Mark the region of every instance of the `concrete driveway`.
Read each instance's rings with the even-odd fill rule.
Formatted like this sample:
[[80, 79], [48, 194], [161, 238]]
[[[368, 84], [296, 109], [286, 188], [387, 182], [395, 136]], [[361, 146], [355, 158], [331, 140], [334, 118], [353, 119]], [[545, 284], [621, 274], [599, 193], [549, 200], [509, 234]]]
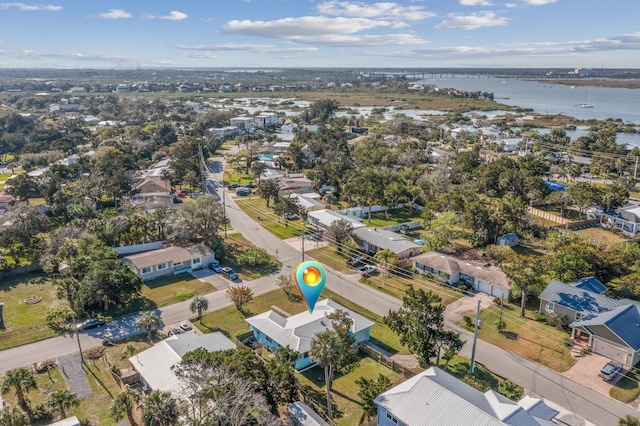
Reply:
[[229, 280], [225, 279], [222, 275], [211, 270], [207, 268], [205, 268], [198, 270], [194, 271], [190, 274], [201, 281], [210, 283], [217, 291], [229, 289]]
[[599, 371], [611, 360], [608, 358], [597, 354], [591, 353], [583, 357], [577, 358], [577, 362], [568, 370], [562, 373], [562, 375], [582, 385], [608, 396], [611, 388], [627, 371], [623, 369], [612, 381], [608, 382], [598, 376]]

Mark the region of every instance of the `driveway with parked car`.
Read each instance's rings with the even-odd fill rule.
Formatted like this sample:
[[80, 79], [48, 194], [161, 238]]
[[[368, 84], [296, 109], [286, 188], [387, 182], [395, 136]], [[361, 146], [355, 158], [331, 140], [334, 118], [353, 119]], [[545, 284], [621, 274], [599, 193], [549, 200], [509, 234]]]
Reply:
[[609, 381], [605, 381], [599, 374], [602, 369], [611, 359], [594, 353], [590, 353], [582, 357], [577, 358], [577, 362], [568, 370], [562, 373], [562, 375], [598, 392], [608, 396], [611, 388], [618, 381], [622, 375], [626, 374], [626, 370], [622, 370], [621, 374]]

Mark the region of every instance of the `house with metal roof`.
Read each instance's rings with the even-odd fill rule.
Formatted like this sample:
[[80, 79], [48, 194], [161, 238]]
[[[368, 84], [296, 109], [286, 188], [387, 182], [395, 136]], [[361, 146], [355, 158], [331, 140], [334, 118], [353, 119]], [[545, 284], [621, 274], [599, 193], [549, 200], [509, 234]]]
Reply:
[[142, 352], [129, 358], [130, 363], [140, 375], [142, 384], [151, 390], [156, 390], [176, 392], [180, 389], [180, 382], [177, 376], [172, 372], [172, 367], [180, 362], [186, 353], [202, 347], [210, 352], [234, 349], [238, 347], [221, 332], [216, 332], [200, 335], [193, 332], [173, 335]]
[[627, 304], [601, 313], [588, 315], [570, 324], [572, 331], [572, 339], [588, 335], [588, 346], [594, 352], [618, 361], [628, 366], [634, 366], [640, 359], [640, 312], [637, 306], [632, 304]]
[[565, 316], [571, 322], [578, 320], [590, 314], [597, 314], [612, 310], [624, 304], [624, 303], [618, 300], [612, 299], [604, 295], [584, 289], [583, 287], [598, 289], [601, 288], [595, 283], [582, 283], [578, 282], [576, 285], [566, 284], [557, 280], [552, 280], [539, 296], [540, 304], [540, 312], [547, 315], [554, 314]]
[[365, 227], [365, 224], [355, 218], [351, 216], [344, 215], [335, 211], [326, 209], [324, 210], [312, 211], [308, 212], [307, 217], [307, 221], [311, 224], [315, 226], [326, 230], [330, 227], [333, 222], [341, 220], [345, 220], [351, 223], [353, 229]]
[[409, 240], [402, 235], [382, 228], [373, 228], [361, 227], [353, 231], [352, 237], [360, 249], [373, 255], [381, 250], [388, 249], [395, 253], [399, 259], [405, 259], [417, 255], [421, 252], [422, 247]]
[[553, 425], [552, 419], [559, 413], [537, 398], [526, 397], [517, 403], [491, 390], [483, 393], [436, 367], [431, 368], [411, 378], [378, 396], [374, 400], [378, 407], [378, 426], [427, 426], [454, 425], [499, 426], [503, 425], [528, 426]]
[[316, 364], [309, 358], [309, 353], [311, 342], [318, 333], [332, 328], [333, 322], [326, 316], [340, 310], [346, 312], [353, 321], [351, 332], [355, 338], [356, 343], [370, 340], [370, 327], [374, 325], [374, 322], [356, 313], [329, 299], [317, 301], [312, 314], [307, 311], [289, 317], [285, 317], [272, 310], [245, 319], [254, 335], [254, 339], [264, 346], [275, 350], [279, 347], [286, 346], [300, 353], [301, 357], [296, 362], [294, 367], [298, 372]]
[[142, 279], [146, 281], [167, 275], [188, 272], [202, 268], [212, 262], [216, 261], [214, 252], [207, 246], [201, 244], [188, 247], [179, 247], [175, 246], [158, 249], [123, 257], [123, 262]]
[[288, 418], [290, 426], [329, 426], [329, 424], [317, 413], [303, 401], [297, 401], [288, 406]]
[[432, 276], [451, 285], [456, 285], [462, 281], [472, 287], [475, 291], [485, 293], [497, 297], [508, 297], [511, 286], [511, 284], [505, 273], [498, 267], [488, 262], [482, 263], [470, 260], [458, 258], [444, 253], [432, 251], [411, 258], [413, 268], [420, 273]]

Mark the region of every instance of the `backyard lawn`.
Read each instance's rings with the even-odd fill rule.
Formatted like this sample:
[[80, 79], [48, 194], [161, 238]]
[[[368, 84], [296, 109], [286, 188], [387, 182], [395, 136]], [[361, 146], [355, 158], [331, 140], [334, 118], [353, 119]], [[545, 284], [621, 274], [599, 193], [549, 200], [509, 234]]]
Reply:
[[[359, 424], [363, 413], [358, 395], [357, 397], [358, 387], [355, 382], [358, 378], [363, 377], [374, 380], [380, 373], [389, 378], [394, 386], [404, 381], [403, 377], [368, 357], [362, 357], [358, 367], [346, 375], [335, 374], [331, 395], [334, 414], [334, 421], [340, 426], [349, 426]], [[326, 414], [326, 395], [323, 368], [315, 367], [297, 376], [299, 384], [304, 394], [314, 402], [314, 407], [319, 411]]]
[[533, 313], [528, 311], [529, 318], [519, 318], [519, 306], [506, 305], [503, 312], [503, 319], [508, 326], [502, 334], [497, 332], [495, 324], [499, 318], [500, 308], [495, 304], [481, 312], [481, 318], [483, 325], [479, 330], [479, 337], [483, 340], [495, 345], [505, 350], [515, 352], [531, 360], [560, 372], [567, 370], [575, 363], [575, 359], [571, 357], [569, 348], [565, 345], [565, 341], [570, 337], [568, 333], [554, 328], [548, 325], [532, 320]]
[[420, 210], [415, 209], [411, 212], [409, 208], [393, 209], [389, 209], [385, 218], [385, 212], [376, 212], [371, 214], [371, 221], [369, 221], [367, 211], [366, 213], [366, 208], [362, 207], [365, 211], [366, 215], [363, 222], [367, 227], [384, 227], [408, 222], [423, 221]]

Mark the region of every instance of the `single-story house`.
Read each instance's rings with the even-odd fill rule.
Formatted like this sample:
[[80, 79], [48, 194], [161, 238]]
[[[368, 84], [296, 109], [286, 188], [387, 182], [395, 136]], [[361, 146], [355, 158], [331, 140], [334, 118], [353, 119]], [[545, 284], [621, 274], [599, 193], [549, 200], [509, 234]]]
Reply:
[[387, 230], [379, 228], [373, 228], [361, 227], [353, 231], [352, 237], [360, 249], [371, 254], [374, 254], [381, 250], [388, 249], [395, 253], [399, 259], [404, 259], [418, 255], [421, 251], [422, 247], [407, 239], [403, 236], [397, 233]]
[[140, 277], [144, 280], [149, 280], [167, 275], [193, 271], [202, 268], [209, 263], [215, 262], [215, 254], [210, 248], [204, 245], [196, 245], [185, 248], [173, 246], [127, 256], [123, 258], [124, 263]]
[[519, 238], [517, 234], [513, 233], [507, 233], [509, 234], [502, 235], [497, 238], [497, 245], [513, 247], [516, 247], [519, 243]]
[[539, 296], [540, 302], [540, 312], [548, 315], [554, 313], [565, 317], [571, 322], [578, 320], [590, 314], [597, 314], [615, 309], [624, 304], [622, 302], [594, 292], [581, 288], [582, 284], [578, 282], [574, 285], [564, 283], [557, 280], [552, 280], [542, 292]]
[[[289, 198], [295, 199], [300, 206], [307, 212], [320, 210], [324, 210], [327, 206], [323, 203], [317, 200], [320, 198], [319, 194], [309, 193], [303, 194], [290, 194]], [[317, 194], [317, 197], [313, 196]]]
[[311, 224], [317, 227], [327, 230], [331, 225], [334, 221], [345, 220], [351, 223], [354, 230], [355, 229], [365, 227], [363, 223], [353, 217], [344, 215], [340, 213], [330, 210], [319, 210], [317, 211], [309, 211], [307, 217], [307, 221]]
[[133, 189], [135, 195], [132, 196], [131, 202], [134, 206], [136, 205], [143, 204], [148, 201], [154, 199], [158, 199], [157, 196], [163, 196], [171, 198], [170, 194], [171, 188], [169, 180], [162, 179], [161, 177], [146, 177], [135, 185]]
[[453, 256], [438, 252], [427, 252], [411, 258], [414, 268], [420, 273], [428, 274], [437, 278], [451, 285], [457, 285], [461, 280], [473, 287], [475, 291], [482, 292], [497, 297], [508, 297], [511, 288], [511, 284], [505, 273], [498, 267], [493, 265], [489, 262], [483, 263], [460, 259]]
[[378, 407], [377, 426], [427, 426], [454, 425], [499, 426], [505, 425], [526, 426], [553, 425], [552, 419], [560, 413], [553, 409], [539, 399], [526, 396], [517, 403], [492, 390], [483, 393], [436, 367], [432, 367], [377, 396], [374, 400]]
[[49, 426], [79, 426], [82, 424], [76, 416], [72, 416], [53, 423], [50, 423]]
[[313, 186], [311, 180], [302, 176], [294, 176], [289, 175], [289, 176], [278, 180], [277, 182], [279, 187], [279, 195], [291, 194], [296, 193], [300, 194], [303, 193], [307, 193], [311, 191]]
[[300, 353], [301, 357], [296, 362], [294, 367], [298, 371], [306, 369], [315, 365], [309, 356], [309, 351], [311, 342], [317, 334], [332, 327], [332, 321], [325, 316], [340, 310], [345, 311], [353, 321], [351, 332], [354, 336], [356, 343], [370, 340], [370, 329], [375, 323], [360, 315], [329, 299], [316, 302], [312, 315], [307, 311], [286, 318], [272, 310], [251, 317], [244, 320], [249, 324], [255, 340], [265, 346], [274, 350], [279, 347], [286, 346]]
[[590, 314], [570, 324], [572, 331], [572, 339], [580, 339], [588, 335], [588, 346], [594, 352], [620, 362], [628, 366], [635, 366], [640, 360], [640, 312], [635, 304], [628, 304], [597, 314]]
[[180, 385], [178, 377], [172, 372], [171, 367], [179, 363], [185, 354], [198, 348], [203, 348], [211, 352], [233, 349], [238, 347], [221, 332], [215, 332], [201, 335], [192, 332], [170, 336], [146, 350], [129, 358], [130, 363], [140, 375], [142, 384], [150, 390], [157, 390], [175, 392], [179, 391]]

